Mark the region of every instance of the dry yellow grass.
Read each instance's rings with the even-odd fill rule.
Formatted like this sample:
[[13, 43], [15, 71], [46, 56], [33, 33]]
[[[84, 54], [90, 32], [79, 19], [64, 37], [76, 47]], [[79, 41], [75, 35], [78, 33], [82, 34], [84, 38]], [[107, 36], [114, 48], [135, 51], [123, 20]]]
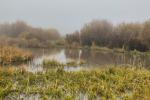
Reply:
[[1, 46], [0, 49], [0, 64], [5, 64], [3, 65], [7, 64], [11, 64], [15, 62], [21, 62], [26, 61], [32, 59], [33, 56], [30, 52], [26, 51], [23, 50], [16, 47], [5, 46]]

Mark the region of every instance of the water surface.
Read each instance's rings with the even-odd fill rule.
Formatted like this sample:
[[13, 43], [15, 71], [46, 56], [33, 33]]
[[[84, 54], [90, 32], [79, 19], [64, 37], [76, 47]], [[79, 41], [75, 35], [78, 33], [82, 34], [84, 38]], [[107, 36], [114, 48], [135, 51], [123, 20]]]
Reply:
[[[44, 59], [55, 60], [59, 61], [60, 62], [65, 63], [70, 60], [73, 60], [77, 62], [77, 63], [81, 61], [82, 60], [86, 62], [86, 63], [82, 68], [95, 67], [103, 67], [109, 65], [122, 65], [129, 66], [131, 65], [140, 66], [138, 65], [148, 67], [150, 66], [150, 57], [145, 55], [136, 55], [124, 53], [120, 53], [110, 52], [103, 51], [80, 49], [66, 49], [62, 48], [40, 49], [35, 48], [33, 49], [29, 49], [35, 56], [33, 60], [34, 61], [29, 62], [28, 65], [28, 70], [31, 71], [43, 71], [42, 63]], [[82, 66], [76, 66], [76, 68], [69, 66], [70, 67], [66, 67], [65, 70], [80, 70]]]

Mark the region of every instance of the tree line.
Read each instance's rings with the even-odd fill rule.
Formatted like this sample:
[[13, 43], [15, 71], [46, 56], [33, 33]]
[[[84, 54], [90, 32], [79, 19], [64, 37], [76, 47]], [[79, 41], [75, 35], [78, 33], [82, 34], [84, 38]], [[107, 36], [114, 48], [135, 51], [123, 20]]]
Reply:
[[53, 28], [48, 29], [36, 28], [29, 25], [22, 21], [16, 21], [18, 22], [10, 23], [4, 23], [0, 24], [0, 44], [2, 45], [6, 44], [9, 45], [15, 45], [23, 47], [48, 47], [54, 44], [54, 41], [56, 41], [60, 39], [60, 35], [58, 31], [55, 29], [51, 29]]
[[92, 44], [94, 44], [98, 46], [112, 48], [122, 48], [128, 50], [136, 50], [134, 49], [141, 51], [148, 51], [150, 48], [150, 20], [148, 20], [142, 23], [122, 23], [115, 25], [114, 25], [110, 22], [106, 20], [93, 20], [93, 21], [84, 25], [81, 29], [81, 30], [73, 32], [72, 34], [67, 34], [66, 36], [66, 40], [69, 45], [75, 43], [84, 46], [92, 46]]

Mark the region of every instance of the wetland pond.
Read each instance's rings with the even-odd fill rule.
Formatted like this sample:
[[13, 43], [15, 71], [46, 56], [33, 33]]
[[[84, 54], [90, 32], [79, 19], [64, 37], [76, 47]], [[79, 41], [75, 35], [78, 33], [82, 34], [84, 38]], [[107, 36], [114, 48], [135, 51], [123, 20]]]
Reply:
[[[121, 98], [133, 97], [134, 99], [139, 98], [139, 100], [144, 97], [149, 97], [150, 75], [148, 70], [144, 69], [124, 68], [129, 66], [144, 66], [149, 68], [150, 64], [150, 56], [144, 54], [134, 53], [118, 53], [105, 51], [85, 49], [66, 49], [62, 48], [44, 49], [31, 48], [26, 50], [28, 50], [32, 52], [34, 56], [32, 60], [26, 63], [16, 65], [25, 68], [26, 71], [22, 70], [17, 70], [20, 68], [18, 67], [14, 69], [12, 68], [4, 69], [6, 68], [1, 68], [0, 72], [1, 76], [0, 85], [0, 99], [5, 100], [41, 100], [41, 98], [45, 100], [98, 100], [102, 98], [106, 98], [106, 100], [110, 98], [118, 98], [116, 100], [125, 100]], [[55, 66], [49, 66], [45, 67], [43, 63], [46, 59], [47, 61], [51, 61], [55, 64], [57, 62], [65, 65]], [[76, 63], [70, 64], [66, 63], [72, 61]], [[105, 68], [106, 67], [111, 65], [116, 67]], [[117, 67], [119, 65], [123, 66], [125, 67]], [[84, 62], [81, 66], [80, 62]], [[87, 71], [83, 69], [88, 69]]]
[[80, 49], [66, 49], [62, 48], [44, 49], [31, 48], [27, 50], [31, 51], [35, 56], [34, 59], [32, 61], [28, 62], [27, 66], [27, 70], [34, 72], [47, 70], [43, 68], [42, 63], [44, 59], [53, 60], [55, 60], [62, 63], [66, 63], [66, 62], [71, 60], [77, 62], [77, 63], [81, 61], [85, 61], [85, 64], [81, 66], [67, 66], [63, 69], [66, 70], [77, 71], [81, 69], [82, 68], [88, 68], [99, 67], [103, 67], [109, 65], [117, 65], [128, 66], [132, 65], [139, 66], [144, 66], [148, 68], [150, 67], [150, 56], [146, 55], [134, 54], [128, 53], [124, 53], [110, 52], [104, 51]]

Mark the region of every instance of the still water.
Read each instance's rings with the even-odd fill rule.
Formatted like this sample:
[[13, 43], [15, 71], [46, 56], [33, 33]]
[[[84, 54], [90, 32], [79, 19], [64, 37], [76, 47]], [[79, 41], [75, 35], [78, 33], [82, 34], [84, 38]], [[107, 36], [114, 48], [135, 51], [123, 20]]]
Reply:
[[82, 66], [76, 66], [76, 68], [72, 67], [69, 67], [69, 69], [65, 68], [65, 70], [80, 70], [81, 68], [96, 67], [103, 67], [107, 65], [124, 65], [128, 66], [130, 65], [134, 65], [138, 66], [138, 65], [147, 67], [147, 69], [150, 65], [150, 56], [142, 55], [135, 55], [123, 53], [106, 52], [102, 51], [101, 51], [81, 49], [66, 49], [62, 48], [44, 49], [37, 49], [33, 48], [35, 49], [29, 49], [35, 56], [33, 60], [32, 61], [28, 63], [28, 70], [31, 71], [43, 71], [42, 63], [44, 59], [55, 60], [65, 63], [69, 60], [73, 60], [77, 62], [81, 62], [79, 61], [83, 60], [87, 63], [85, 65], [81, 67]]

